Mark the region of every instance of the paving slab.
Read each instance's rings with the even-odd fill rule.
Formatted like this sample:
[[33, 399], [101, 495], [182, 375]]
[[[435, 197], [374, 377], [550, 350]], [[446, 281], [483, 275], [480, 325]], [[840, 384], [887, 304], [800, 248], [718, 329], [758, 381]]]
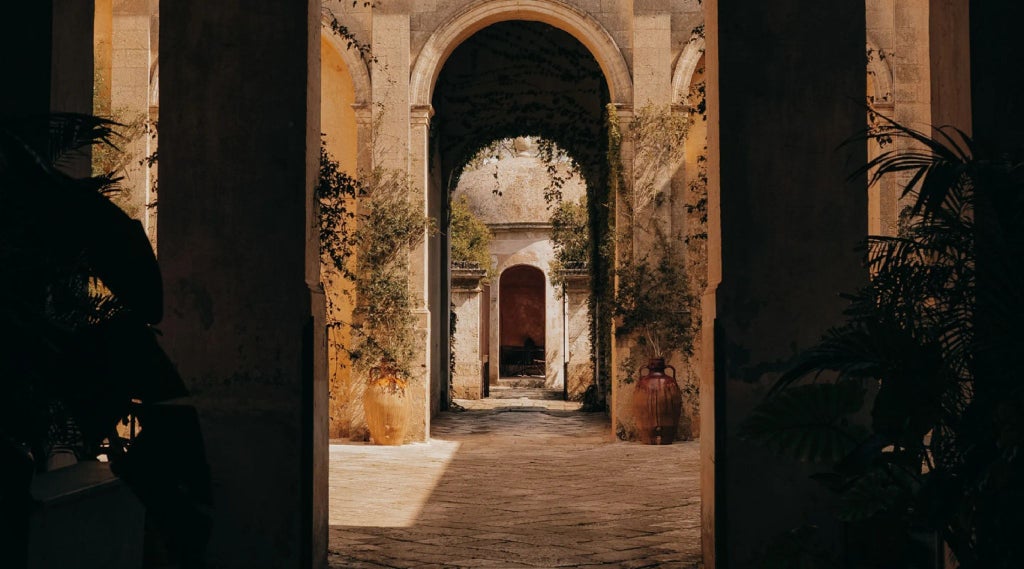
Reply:
[[432, 441], [392, 448], [340, 441], [331, 445], [329, 565], [333, 568], [405, 567], [572, 568], [629, 568], [652, 567], [692, 569], [700, 565], [699, 444], [691, 440], [662, 447], [612, 440], [606, 415], [581, 412], [561, 401], [484, 399], [484, 403], [458, 401], [464, 411], [443, 413], [431, 424]]

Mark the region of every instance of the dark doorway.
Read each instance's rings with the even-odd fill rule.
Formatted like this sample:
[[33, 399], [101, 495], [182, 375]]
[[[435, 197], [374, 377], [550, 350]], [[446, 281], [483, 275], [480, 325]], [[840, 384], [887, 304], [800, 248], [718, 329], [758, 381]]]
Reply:
[[545, 278], [543, 272], [538, 268], [526, 265], [516, 265], [502, 272], [499, 285], [500, 353], [500, 374], [504, 377], [545, 375]]

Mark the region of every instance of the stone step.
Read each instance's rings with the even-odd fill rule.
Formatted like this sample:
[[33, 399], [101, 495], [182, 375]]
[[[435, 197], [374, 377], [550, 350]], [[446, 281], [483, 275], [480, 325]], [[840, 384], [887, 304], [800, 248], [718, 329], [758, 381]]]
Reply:
[[521, 399], [523, 398], [537, 400], [562, 400], [564, 392], [560, 389], [530, 388], [519, 388], [496, 386], [491, 386], [489, 393], [490, 398], [495, 399]]
[[518, 376], [516, 377], [503, 377], [498, 379], [497, 386], [505, 388], [527, 388], [540, 389], [544, 388], [545, 382], [545, 377], [541, 376]]

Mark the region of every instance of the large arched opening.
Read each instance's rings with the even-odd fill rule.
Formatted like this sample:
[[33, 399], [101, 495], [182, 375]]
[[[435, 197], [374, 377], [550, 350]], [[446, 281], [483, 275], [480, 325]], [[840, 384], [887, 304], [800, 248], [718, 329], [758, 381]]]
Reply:
[[[539, 137], [552, 142], [575, 160], [576, 174], [586, 186], [592, 239], [591, 272], [592, 293], [597, 299], [610, 291], [609, 261], [596, 244], [609, 239], [607, 140], [605, 129], [605, 108], [612, 98], [602, 67], [589, 50], [571, 33], [535, 18], [529, 20], [500, 21], [481, 28], [450, 51], [437, 77], [431, 100], [434, 113], [431, 126], [429, 201], [446, 220], [450, 193], [454, 190], [468, 161], [482, 148], [496, 140], [525, 136]], [[433, 244], [427, 279], [432, 283], [432, 314], [437, 306], [443, 314], [450, 294], [447, 235], [440, 233]], [[448, 402], [446, 369], [442, 360], [449, 354], [447, 321], [435, 313], [431, 336], [435, 339], [434, 378], [441, 378], [433, 387], [434, 412], [444, 408]], [[594, 342], [608, 342], [609, 321], [598, 317], [592, 334]], [[525, 197], [512, 188], [492, 197], [512, 208]], [[495, 364], [490, 373], [496, 373], [501, 358], [497, 344], [490, 349]], [[551, 182], [548, 205], [558, 202], [556, 183]], [[553, 344], [542, 338], [533, 338], [536, 345]], [[547, 375], [560, 378], [561, 369]], [[563, 380], [553, 378], [552, 385]], [[596, 373], [594, 382], [603, 377]], [[543, 201], [537, 207], [545, 209]]]

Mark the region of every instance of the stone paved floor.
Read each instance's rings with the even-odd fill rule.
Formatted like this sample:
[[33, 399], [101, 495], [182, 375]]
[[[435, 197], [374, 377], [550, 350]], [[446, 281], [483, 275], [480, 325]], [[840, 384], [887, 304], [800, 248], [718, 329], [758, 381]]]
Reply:
[[432, 424], [432, 442], [398, 447], [377, 447], [360, 443], [331, 444], [331, 517], [329, 561], [332, 568], [411, 568], [454, 567], [694, 568], [699, 560], [699, 462], [697, 441], [654, 446], [610, 441], [606, 416], [596, 414], [544, 409], [538, 404], [444, 413]]

